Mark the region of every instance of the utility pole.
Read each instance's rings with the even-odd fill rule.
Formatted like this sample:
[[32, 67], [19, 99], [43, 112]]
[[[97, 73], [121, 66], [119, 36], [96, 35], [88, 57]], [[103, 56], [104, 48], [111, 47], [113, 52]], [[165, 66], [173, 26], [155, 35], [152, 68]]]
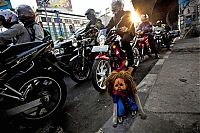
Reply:
[[46, 19], [48, 27], [49, 32], [51, 32], [50, 29], [49, 20], [46, 18], [48, 18], [47, 14], [46, 5], [48, 1], [49, 3], [49, 0], [43, 0], [43, 2], [42, 2], [44, 7]]

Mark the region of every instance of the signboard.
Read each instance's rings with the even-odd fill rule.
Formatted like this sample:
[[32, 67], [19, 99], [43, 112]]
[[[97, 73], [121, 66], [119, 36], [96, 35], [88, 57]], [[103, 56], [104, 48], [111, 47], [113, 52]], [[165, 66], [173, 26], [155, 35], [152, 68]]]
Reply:
[[12, 7], [10, 1], [11, 0], [0, 0], [0, 9], [11, 9]]
[[[55, 8], [59, 9], [63, 9], [70, 10], [71, 12], [72, 8], [71, 0], [49, 0], [46, 5], [48, 9], [49, 8], [54, 8], [55, 10]], [[39, 7], [43, 7], [42, 2], [44, 0], [37, 0], [37, 4]]]

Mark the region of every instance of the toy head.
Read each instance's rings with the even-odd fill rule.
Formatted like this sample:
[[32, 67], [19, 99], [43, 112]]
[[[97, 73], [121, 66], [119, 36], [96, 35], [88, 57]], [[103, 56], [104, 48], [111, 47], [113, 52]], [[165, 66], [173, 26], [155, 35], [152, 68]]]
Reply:
[[123, 91], [127, 90], [128, 91], [132, 93], [134, 95], [135, 95], [137, 91], [136, 88], [135, 80], [131, 75], [133, 69], [128, 69], [127, 71], [123, 70], [119, 72], [115, 71], [112, 72], [108, 77], [105, 82], [106, 88], [109, 94], [112, 95], [114, 90]]
[[122, 91], [120, 90], [125, 91], [127, 88], [126, 84], [124, 80], [125, 79], [119, 78], [117, 78], [114, 82], [114, 90], [117, 90]]

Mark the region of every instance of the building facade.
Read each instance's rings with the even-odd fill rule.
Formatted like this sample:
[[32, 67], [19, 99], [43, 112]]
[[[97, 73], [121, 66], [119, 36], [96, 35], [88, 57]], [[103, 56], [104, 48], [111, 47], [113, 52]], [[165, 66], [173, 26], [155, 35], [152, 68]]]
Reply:
[[188, 36], [199, 36], [200, 32], [200, 1], [198, 0], [179, 0], [179, 29], [181, 33], [181, 37], [184, 38]]
[[70, 27], [73, 27], [74, 29], [75, 30], [79, 28], [83, 25], [88, 22], [88, 21], [85, 16], [69, 13], [64, 12], [56, 10], [49, 9], [45, 11], [45, 10], [40, 8], [36, 12], [36, 21], [38, 22], [42, 22], [43, 27], [48, 30], [49, 30], [52, 36], [53, 40], [56, 40], [61, 36], [65, 38], [67, 38], [72, 34], [70, 31]]

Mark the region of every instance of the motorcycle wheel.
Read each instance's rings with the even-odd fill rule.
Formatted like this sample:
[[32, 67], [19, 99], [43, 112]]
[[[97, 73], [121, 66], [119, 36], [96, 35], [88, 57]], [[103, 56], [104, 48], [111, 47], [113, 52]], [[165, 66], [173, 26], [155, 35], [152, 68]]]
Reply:
[[93, 65], [92, 72], [92, 83], [95, 89], [96, 90], [101, 93], [102, 93], [106, 92], [106, 88], [104, 84], [105, 79], [106, 79], [111, 72], [111, 68], [110, 64], [108, 60], [101, 59], [97, 59], [97, 61], [96, 59]]
[[141, 64], [144, 60], [144, 49], [141, 49], [140, 56], [140, 62]]
[[83, 66], [82, 62], [82, 58], [80, 57], [78, 58], [77, 58], [72, 61], [71, 61], [69, 65], [71, 69], [69, 70], [71, 70], [70, 74], [70, 78], [74, 81], [78, 83], [84, 82], [85, 81], [89, 79], [91, 71], [91, 67], [88, 61], [86, 59], [85, 61], [85, 65]]
[[159, 54], [161, 50], [161, 44], [160, 41], [159, 43], [157, 39], [155, 42], [155, 49]]
[[140, 57], [139, 50], [135, 47], [134, 49], [133, 47], [133, 51], [134, 61], [134, 66], [137, 68], [139, 65], [140, 61]]
[[[25, 102], [24, 100], [22, 104], [27, 103], [33, 101], [37, 99], [40, 99], [41, 104], [25, 111], [24, 112], [17, 115], [15, 121], [17, 121], [16, 123], [20, 124], [21, 125], [32, 125], [36, 126], [39, 124], [43, 124], [43, 122], [46, 122], [49, 118], [53, 118], [57, 116], [62, 110], [63, 106], [64, 106], [67, 94], [67, 89], [63, 79], [59, 78], [59, 76], [55, 74], [54, 75], [46, 74], [40, 74], [40, 76], [33, 76], [26, 80], [19, 90], [21, 92], [27, 92]], [[28, 87], [31, 87], [28, 91], [27, 90]]]

